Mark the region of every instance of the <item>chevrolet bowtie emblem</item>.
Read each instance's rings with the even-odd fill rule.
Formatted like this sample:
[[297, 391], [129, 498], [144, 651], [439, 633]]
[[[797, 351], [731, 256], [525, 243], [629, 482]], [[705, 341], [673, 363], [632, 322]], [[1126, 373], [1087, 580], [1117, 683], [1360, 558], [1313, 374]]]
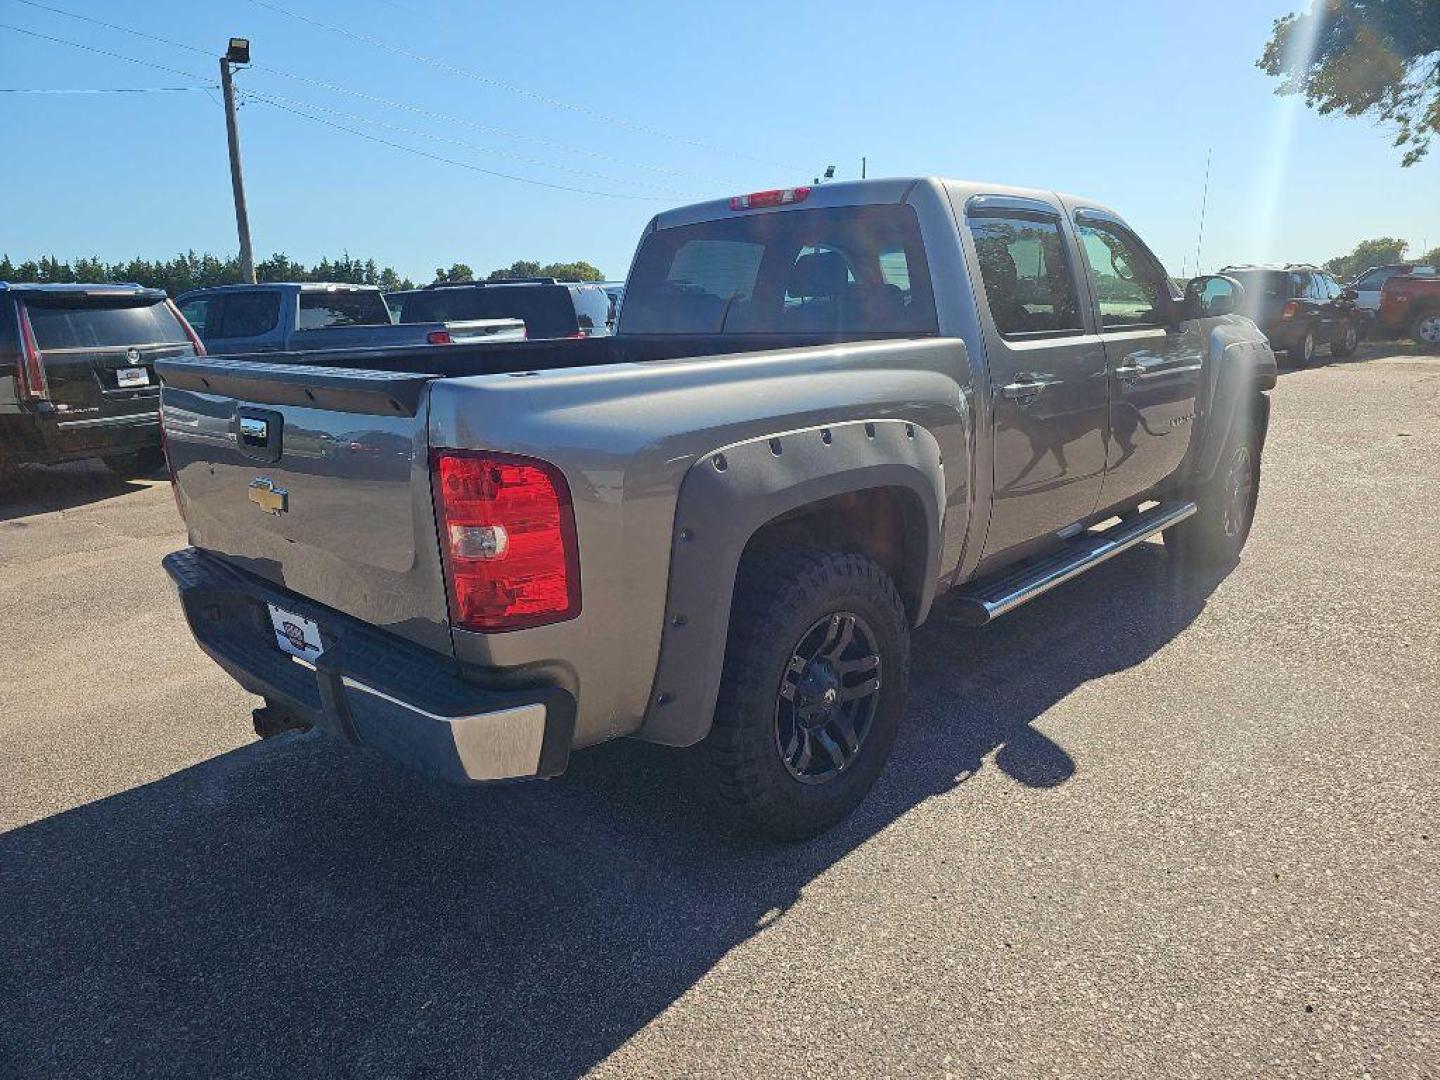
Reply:
[[288, 510], [288, 491], [283, 488], [277, 488], [269, 478], [256, 478], [249, 484], [248, 499], [266, 513], [278, 516]]

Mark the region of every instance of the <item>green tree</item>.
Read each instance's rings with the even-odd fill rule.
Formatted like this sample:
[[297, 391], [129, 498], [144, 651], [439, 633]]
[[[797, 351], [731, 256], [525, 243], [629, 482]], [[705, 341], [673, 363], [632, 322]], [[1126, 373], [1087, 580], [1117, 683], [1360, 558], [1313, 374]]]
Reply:
[[537, 261], [525, 260], [518, 260], [509, 266], [491, 271], [486, 280], [491, 282], [509, 279], [545, 277], [565, 281], [594, 281], [605, 280], [601, 270], [585, 261], [562, 262], [542, 264]]
[[[1401, 165], [1410, 166], [1425, 156], [1431, 139], [1440, 129], [1440, 4], [1434, 0], [1313, 0], [1311, 10], [1278, 18], [1257, 67], [1282, 80], [1277, 93], [1304, 95], [1307, 104], [1324, 116], [1337, 111], [1351, 117], [1367, 116], [1396, 127], [1394, 146], [1405, 149]], [[1303, 45], [1314, 39], [1313, 51]]]
[[1362, 241], [1348, 254], [1335, 257], [1325, 263], [1325, 269], [1342, 282], [1351, 280], [1370, 267], [1379, 265], [1402, 262], [1408, 245], [1404, 240], [1393, 238], [1376, 238]]
[[435, 283], [446, 283], [469, 282], [474, 280], [474, 273], [468, 265], [463, 263], [454, 263], [448, 270], [437, 267], [435, 274]]
[[1440, 267], [1440, 246], [1438, 246], [1418, 257], [1417, 263], [1421, 265], [1435, 266]]

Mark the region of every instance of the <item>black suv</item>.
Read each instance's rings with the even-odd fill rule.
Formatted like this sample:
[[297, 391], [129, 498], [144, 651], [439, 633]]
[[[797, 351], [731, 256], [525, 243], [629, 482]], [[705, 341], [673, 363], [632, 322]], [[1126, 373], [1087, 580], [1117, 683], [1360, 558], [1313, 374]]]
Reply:
[[524, 321], [528, 339], [603, 336], [609, 333], [610, 298], [603, 287], [594, 284], [560, 282], [552, 277], [455, 284], [434, 284], [419, 290], [388, 294], [387, 298], [399, 323], [450, 322], [492, 318], [516, 318]]
[[1277, 350], [1285, 350], [1292, 363], [1309, 364], [1318, 346], [1328, 345], [1332, 356], [1343, 357], [1352, 355], [1357, 347], [1365, 317], [1356, 304], [1357, 292], [1343, 287], [1324, 271], [1310, 265], [1293, 264], [1284, 266], [1233, 266], [1222, 269], [1220, 273], [1240, 281], [1245, 291], [1240, 311], [1255, 321]]
[[40, 285], [0, 283], [0, 468], [23, 463], [49, 464], [97, 456], [118, 475], [135, 476], [157, 471], [163, 464], [158, 406], [159, 389], [151, 366], [156, 359], [204, 354], [203, 347], [162, 291], [133, 285]]

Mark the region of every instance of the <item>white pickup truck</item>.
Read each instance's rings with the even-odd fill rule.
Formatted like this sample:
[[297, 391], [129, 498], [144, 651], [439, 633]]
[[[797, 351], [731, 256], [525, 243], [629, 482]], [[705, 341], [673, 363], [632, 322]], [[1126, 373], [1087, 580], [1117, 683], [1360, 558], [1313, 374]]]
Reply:
[[1237, 559], [1256, 504], [1276, 358], [1252, 321], [1233, 312], [1242, 289], [1232, 278], [1196, 278], [1180, 296], [1158, 260], [1116, 213], [1088, 199], [988, 184], [919, 177], [765, 191], [673, 210], [649, 223], [632, 264], [616, 337], [347, 353], [160, 360], [168, 455], [192, 546], [165, 559], [201, 648], [265, 703], [255, 714], [259, 732], [315, 726], [437, 776], [461, 782], [557, 775], [575, 750], [621, 736], [699, 748], [721, 807], [776, 836], [803, 837], [827, 828], [860, 801], [884, 765], [906, 709], [910, 636], [942, 594], [955, 615], [981, 625], [1145, 539], [1162, 533], [1179, 569]]

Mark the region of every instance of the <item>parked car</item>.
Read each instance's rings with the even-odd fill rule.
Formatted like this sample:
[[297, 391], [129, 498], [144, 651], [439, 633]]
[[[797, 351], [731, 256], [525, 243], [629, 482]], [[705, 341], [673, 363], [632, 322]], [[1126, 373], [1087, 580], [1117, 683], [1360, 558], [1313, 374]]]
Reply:
[[494, 318], [515, 318], [523, 321], [529, 339], [601, 336], [609, 333], [610, 298], [599, 285], [588, 283], [563, 283], [551, 277], [457, 284], [435, 284], [410, 293], [403, 298], [399, 317], [403, 323]]
[[524, 336], [512, 320], [451, 323], [442, 320], [395, 325], [382, 292], [376, 287], [342, 284], [269, 282], [255, 285], [231, 285], [192, 290], [176, 299], [181, 312], [199, 334], [210, 354], [367, 348], [420, 344], [449, 344], [459, 340], [495, 336], [507, 341]]
[[1347, 357], [1355, 352], [1368, 318], [1357, 310], [1354, 290], [1343, 288], [1327, 273], [1310, 265], [1291, 264], [1283, 266], [1230, 266], [1219, 271], [1241, 282], [1245, 290], [1244, 312], [1260, 326], [1275, 348], [1284, 350], [1292, 362], [1303, 365], [1311, 362], [1318, 347], [1328, 345], [1332, 356]]
[[1368, 269], [1348, 285], [1357, 293], [1355, 302], [1358, 309], [1374, 314], [1378, 312], [1381, 299], [1381, 291], [1385, 282], [1395, 276], [1411, 274], [1432, 277], [1437, 274], [1437, 267], [1409, 264], [1389, 264]]
[[[1231, 313], [1242, 290], [1230, 277], [1198, 277], [1179, 295], [1150, 249], [1117, 215], [1094, 202], [1030, 190], [928, 178], [866, 181], [760, 192], [661, 213], [642, 234], [616, 336], [553, 341], [340, 355], [334, 368], [222, 359], [161, 364], [170, 463], [192, 546], [165, 558], [199, 645], [264, 705], [255, 716], [261, 734], [311, 724], [458, 782], [557, 775], [575, 750], [623, 735], [672, 746], [699, 744], [718, 803], [751, 825], [793, 838], [829, 827], [861, 799], [884, 765], [906, 706], [910, 637], [945, 592], [949, 616], [980, 626], [1147, 538], [1162, 534], [1180, 572], [1236, 560], [1253, 521], [1276, 364], [1270, 345], [1249, 319]], [[316, 444], [357, 447], [319, 461]]]
[[151, 369], [158, 358], [203, 355], [203, 347], [162, 291], [131, 285], [83, 284], [0, 284], [0, 468], [23, 463], [52, 464], [97, 456], [115, 473], [128, 477], [153, 473], [164, 463], [160, 448], [159, 388]]
[[1424, 275], [1391, 276], [1384, 284], [1377, 323], [1377, 333], [1387, 337], [1408, 336], [1419, 343], [1432, 346], [1440, 345], [1440, 277]]
[[620, 306], [624, 296], [624, 281], [606, 281], [599, 283], [606, 293], [609, 303], [609, 309], [607, 322], [613, 331], [617, 323]]

